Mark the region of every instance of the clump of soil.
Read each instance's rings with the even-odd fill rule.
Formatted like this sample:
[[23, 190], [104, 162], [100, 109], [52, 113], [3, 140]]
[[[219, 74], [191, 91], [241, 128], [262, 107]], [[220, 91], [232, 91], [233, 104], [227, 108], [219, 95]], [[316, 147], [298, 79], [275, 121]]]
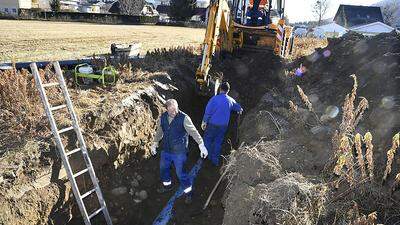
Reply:
[[251, 147], [243, 147], [234, 152], [230, 157], [228, 166], [227, 164], [229, 185], [226, 193], [224, 225], [237, 224], [314, 224], [323, 212], [323, 203], [326, 197], [326, 188], [322, 186], [312, 184], [299, 174], [295, 173], [285, 174], [278, 160], [269, 152], [270, 146], [262, 144], [258, 144]]
[[249, 224], [253, 225], [270, 224], [302, 224], [307, 225], [316, 224], [319, 220], [320, 216], [324, 213], [324, 206], [327, 188], [324, 186], [311, 184], [308, 180], [298, 173], [291, 173], [268, 184], [260, 184], [256, 186], [255, 191], [256, 200], [252, 207]]

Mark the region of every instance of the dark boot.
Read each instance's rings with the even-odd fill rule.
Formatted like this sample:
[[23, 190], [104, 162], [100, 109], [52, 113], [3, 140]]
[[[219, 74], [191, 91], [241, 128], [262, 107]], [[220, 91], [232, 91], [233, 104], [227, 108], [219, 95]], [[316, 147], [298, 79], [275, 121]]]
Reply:
[[162, 186], [158, 188], [157, 191], [159, 193], [164, 193], [169, 192], [173, 190], [173, 185], [167, 185], [169, 186], [160, 185]]

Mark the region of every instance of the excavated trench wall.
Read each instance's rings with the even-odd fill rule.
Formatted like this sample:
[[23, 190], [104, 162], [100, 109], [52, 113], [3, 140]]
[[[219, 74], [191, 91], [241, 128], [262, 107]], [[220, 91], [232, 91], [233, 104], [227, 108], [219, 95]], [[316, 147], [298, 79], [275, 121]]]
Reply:
[[[112, 168], [116, 170], [130, 160], [134, 159], [138, 161], [149, 157], [149, 149], [155, 125], [155, 121], [162, 109], [158, 94], [151, 84], [137, 90], [133, 86], [125, 87], [127, 92], [119, 96], [113, 96], [113, 92], [105, 93], [100, 107], [92, 109], [80, 116], [80, 122], [92, 162], [100, 180], [104, 180], [103, 168]], [[30, 181], [23, 182], [18, 179], [24, 177], [27, 168], [21, 168], [15, 175], [15, 181], [6, 176], [6, 181], [1, 184], [4, 189], [9, 188], [0, 199], [2, 209], [0, 220], [2, 224], [43, 224], [54, 220], [56, 224], [66, 223], [70, 216], [70, 207], [74, 201], [69, 183], [65, 179], [65, 171], [61, 168], [60, 159], [56, 159], [49, 168], [41, 164], [42, 169], [37, 169], [42, 172]], [[40, 146], [35, 142], [30, 142], [24, 148], [26, 152], [20, 152], [22, 160], [39, 160], [41, 152], [56, 151], [55, 147], [44, 143]], [[84, 165], [80, 156], [70, 158], [72, 168], [80, 168]], [[74, 98], [83, 93], [72, 91]], [[58, 176], [65, 181], [57, 180]], [[81, 189], [84, 184], [80, 183]]]
[[[197, 58], [193, 53], [192, 49], [182, 49], [178, 48], [170, 51], [157, 52], [140, 63], [133, 65], [133, 73], [123, 78], [121, 83], [109, 88], [88, 88], [78, 89], [70, 88], [70, 93], [80, 120], [80, 124], [91, 158], [111, 215], [115, 224], [128, 224], [133, 221], [143, 224], [150, 224], [161, 209], [147, 202], [153, 197], [149, 191], [158, 184], [158, 160], [150, 157], [149, 150], [153, 137], [157, 119], [164, 110], [163, 103], [166, 99], [174, 97], [182, 103], [181, 108], [190, 110], [194, 108], [192, 103], [194, 91], [194, 80], [192, 79]], [[17, 166], [0, 171], [0, 224], [82, 224], [82, 220], [65, 173], [56, 154], [56, 149], [50, 138], [40, 140], [32, 140], [17, 149], [11, 150], [3, 158], [8, 164]], [[82, 158], [77, 156], [71, 158], [71, 166], [78, 168], [84, 166]], [[76, 144], [76, 138], [69, 135], [66, 142], [69, 148]], [[79, 185], [83, 190], [88, 188], [88, 179], [82, 179]], [[95, 207], [92, 203], [88, 203], [88, 208]], [[196, 122], [200, 117], [192, 117]]]

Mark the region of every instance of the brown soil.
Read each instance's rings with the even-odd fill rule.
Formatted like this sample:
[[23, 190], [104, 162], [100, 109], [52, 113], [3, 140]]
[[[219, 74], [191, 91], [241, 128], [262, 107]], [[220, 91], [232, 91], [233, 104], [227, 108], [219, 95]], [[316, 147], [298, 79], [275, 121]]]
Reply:
[[[241, 89], [247, 90], [247, 95], [253, 94], [251, 102], [241, 99], [245, 103], [253, 106], [251, 111], [247, 112], [240, 127], [240, 140], [246, 144], [256, 144], [251, 153], [252, 158], [242, 158], [234, 154], [227, 164], [257, 165], [259, 169], [266, 167], [261, 162], [268, 161], [267, 167], [281, 167], [285, 172], [300, 172], [306, 179], [295, 179], [294, 187], [303, 182], [317, 183], [314, 189], [316, 200], [326, 206], [314, 208], [310, 207], [304, 211], [299, 211], [301, 216], [289, 211], [294, 208], [287, 205], [293, 198], [289, 197], [290, 191], [284, 194], [274, 193], [267, 187], [280, 180], [266, 168], [264, 173], [257, 172], [252, 166], [232, 167], [230, 180], [232, 187], [228, 188], [224, 224], [272, 224], [280, 222], [286, 217], [285, 224], [314, 224], [318, 222], [322, 224], [349, 222], [346, 215], [356, 201], [362, 213], [367, 214], [377, 210], [378, 220], [388, 224], [393, 224], [399, 219], [389, 215], [398, 214], [395, 206], [398, 196], [397, 191], [391, 193], [393, 179], [383, 186], [378, 185], [386, 159], [386, 151], [390, 146], [391, 138], [399, 129], [399, 119], [394, 116], [399, 110], [399, 85], [398, 81], [400, 40], [397, 34], [384, 34], [369, 38], [351, 33], [342, 38], [330, 40], [326, 48], [317, 50], [314, 54], [295, 61], [291, 64], [293, 70], [302, 63], [307, 67], [308, 71], [303, 78], [291, 77], [291, 73], [277, 72], [272, 77], [266, 68], [259, 66], [259, 73], [251, 73], [252, 67], [240, 67], [240, 63], [236, 62], [224, 68], [236, 68], [238, 64], [241, 69], [232, 72], [231, 76], [236, 77], [244, 70], [253, 76], [247, 76], [246, 82], [235, 83]], [[366, 97], [370, 104], [369, 108], [356, 131], [363, 134], [368, 130], [373, 134], [375, 147], [374, 154], [376, 182], [358, 183], [354, 189], [342, 182], [337, 190], [328, 182], [335, 179], [330, 171], [333, 155], [331, 144], [331, 137], [340, 124], [342, 112], [335, 118], [319, 124], [315, 117], [322, 118], [328, 106], [335, 105], [341, 108], [345, 95], [351, 91], [352, 83], [351, 74], [356, 74], [358, 78], [358, 95]], [[308, 96], [316, 113], [306, 111], [294, 85], [300, 85]], [[259, 177], [264, 177], [265, 185], [256, 192], [253, 184], [242, 181], [244, 176], [249, 173]], [[294, 101], [299, 107], [297, 113], [292, 113], [289, 109], [288, 100]], [[288, 183], [277, 185], [278, 190], [294, 186]], [[283, 215], [276, 215], [272, 209], [283, 209]], [[246, 147], [238, 150], [242, 154], [250, 148]], [[330, 50], [331, 55], [323, 57], [327, 50]], [[256, 153], [261, 149], [268, 155]], [[270, 79], [270, 84], [266, 83], [265, 79]], [[252, 211], [252, 206], [260, 210]], [[270, 161], [271, 156], [278, 160]], [[264, 87], [261, 91], [256, 87]], [[271, 195], [277, 199], [271, 200]], [[293, 203], [298, 206], [303, 203]], [[397, 165], [394, 174], [398, 171]], [[284, 177], [283, 181], [290, 180]]]

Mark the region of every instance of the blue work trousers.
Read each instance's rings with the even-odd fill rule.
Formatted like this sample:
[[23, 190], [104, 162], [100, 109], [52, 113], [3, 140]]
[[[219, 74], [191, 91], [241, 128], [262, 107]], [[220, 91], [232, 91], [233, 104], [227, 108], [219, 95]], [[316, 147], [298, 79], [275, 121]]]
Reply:
[[207, 126], [204, 135], [204, 143], [209, 153], [208, 157], [215, 166], [219, 166], [219, 158], [221, 153], [221, 149], [222, 145], [228, 126], [219, 126], [211, 124], [207, 124]]
[[174, 165], [176, 172], [176, 174], [179, 180], [180, 184], [184, 189], [186, 194], [187, 193], [191, 191], [191, 182], [189, 177], [185, 168], [185, 164], [187, 160], [187, 154], [185, 153], [171, 153], [166, 151], [162, 151], [161, 153], [160, 168], [161, 179], [163, 183], [164, 187], [165, 186], [171, 185], [172, 181], [171, 180], [171, 174], [170, 172], [172, 164]]

